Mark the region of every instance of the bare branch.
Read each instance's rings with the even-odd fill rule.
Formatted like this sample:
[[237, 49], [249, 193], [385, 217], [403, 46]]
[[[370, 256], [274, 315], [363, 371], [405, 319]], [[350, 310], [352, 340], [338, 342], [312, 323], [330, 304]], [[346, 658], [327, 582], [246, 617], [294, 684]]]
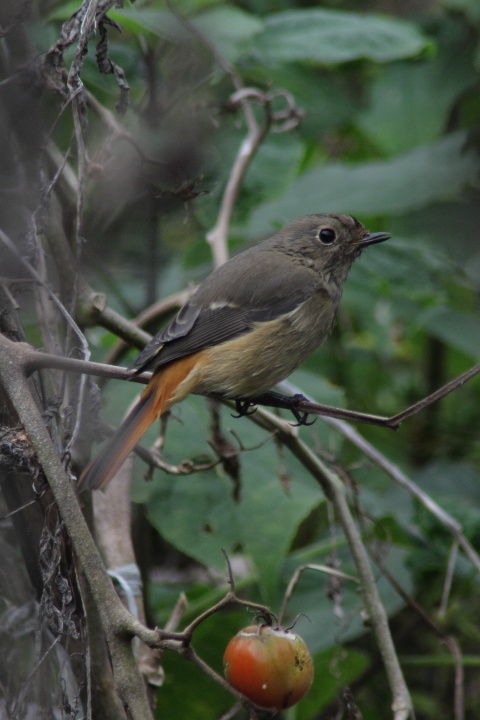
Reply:
[[480, 557], [463, 533], [461, 525], [450, 515], [429, 495], [422, 490], [404, 473], [358, 433], [355, 429], [340, 420], [330, 418], [325, 421], [338, 430], [361, 450], [365, 455], [375, 462], [377, 466], [382, 468], [394, 481], [405, 489], [414, 497], [448, 529], [477, 570], [480, 571]]
[[285, 591], [282, 605], [278, 617], [278, 621], [281, 625], [286, 609], [286, 607], [300, 578], [301, 574], [306, 570], [314, 570], [340, 579], [360, 583], [359, 579], [329, 566], [314, 564], [305, 564], [296, 568]]
[[442, 641], [447, 647], [452, 656], [455, 667], [454, 702], [454, 716], [455, 720], [464, 720], [464, 683], [463, 660], [461, 651], [455, 638], [445, 633], [442, 627], [438, 625], [418, 603], [415, 599], [411, 598], [392, 575], [381, 558], [377, 553], [372, 553], [376, 562], [381, 569], [382, 573], [406, 604], [410, 606], [413, 610], [421, 619]]
[[392, 707], [394, 714], [394, 720], [407, 720], [411, 715], [412, 703], [408, 689], [404, 679], [391, 634], [385, 609], [381, 601], [367, 553], [347, 502], [345, 488], [339, 476], [334, 472], [299, 438], [297, 429], [263, 409], [259, 409], [252, 417], [253, 422], [271, 431], [275, 429], [279, 439], [306, 468], [322, 487], [326, 496], [332, 503], [348, 543], [359, 576], [364, 604], [368, 615], [385, 668], [393, 698]]
[[441, 602], [438, 611], [438, 617], [443, 618], [446, 612], [451, 590], [454, 572], [458, 554], [459, 542], [455, 537], [449, 555], [444, 585]]
[[111, 582], [105, 572], [102, 562], [82, 514], [70, 482], [66, 475], [46, 427], [23, 372], [24, 363], [19, 363], [18, 359], [22, 352], [26, 352], [25, 345], [11, 342], [0, 336], [0, 380], [14, 407], [34, 448], [53, 493], [74, 548], [83, 568], [99, 611], [110, 648], [115, 678], [119, 694], [135, 720], [147, 720], [151, 715], [140, 675], [131, 651], [130, 638], [137, 632], [151, 641], [157, 636], [131, 617], [118, 598]]
[[[212, 248], [216, 268], [228, 259], [227, 242], [231, 217], [239, 191], [247, 170], [272, 123], [277, 122], [276, 132], [281, 132], [292, 129], [298, 124], [301, 114], [296, 108], [292, 97], [283, 90], [276, 93], [263, 93], [257, 89], [241, 87], [230, 97], [230, 104], [233, 108], [242, 107], [247, 125], [247, 133], [241, 144], [231, 170], [223, 195], [216, 225], [207, 235], [207, 239]], [[271, 104], [277, 96], [287, 100], [287, 110], [277, 114], [272, 111]], [[264, 113], [263, 122], [258, 123], [251, 109], [251, 103], [261, 103]]]

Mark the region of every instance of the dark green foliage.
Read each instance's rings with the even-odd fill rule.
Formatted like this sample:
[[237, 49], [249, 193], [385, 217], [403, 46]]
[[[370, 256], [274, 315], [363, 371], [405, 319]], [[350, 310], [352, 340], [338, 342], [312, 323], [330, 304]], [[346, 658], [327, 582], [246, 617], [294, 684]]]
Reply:
[[[303, 3], [283, 2], [177, 3], [192, 27], [182, 24], [161, 2], [154, 0], [110, 11], [123, 33], [109, 28], [111, 57], [124, 68], [131, 90], [131, 105], [122, 121], [144, 154], [123, 138], [113, 138], [89, 111], [90, 157], [102, 168], [87, 181], [84, 263], [92, 284], [123, 312], [146, 305], [146, 278], [160, 298], [206, 276], [212, 261], [204, 238], [215, 222], [223, 189], [246, 129], [239, 115], [228, 106], [233, 84], [217, 56], [234, 68], [247, 86], [289, 91], [305, 117], [291, 133], [267, 134], [247, 172], [234, 210], [230, 249], [234, 252], [297, 216], [312, 212], [351, 212], [371, 229], [392, 232], [392, 241], [366, 251], [349, 276], [336, 329], [327, 342], [291, 380], [316, 401], [381, 414], [394, 414], [480, 361], [480, 255], [479, 232], [480, 16], [475, 2], [456, 0], [433, 3], [429, 13], [418, 3], [398, 17], [388, 12], [396, 3]], [[238, 582], [245, 596], [279, 609], [289, 577], [301, 563], [337, 564], [345, 573], [356, 573], [343, 537], [319, 487], [303, 467], [262, 430], [220, 408], [221, 433], [238, 454], [240, 472], [235, 478], [225, 463], [182, 477], [157, 471], [146, 485], [138, 463], [133, 495], [162, 539], [165, 558], [154, 556], [154, 567], [171, 563], [182, 569], [206, 565], [212, 578], [225, 573], [222, 549], [244, 560]], [[382, 568], [478, 663], [478, 572], [461, 551], [453, 571], [451, 597], [444, 616], [437, 618], [453, 537], [443, 524], [360, 451], [320, 419], [313, 427], [300, 429], [303, 440], [341, 471], [371, 554], [381, 560], [376, 569], [381, 595], [391, 617], [408, 684], [417, 703], [417, 720], [452, 718], [453, 665], [442, 669], [442, 683], [435, 682], [435, 672], [447, 655], [441, 640], [388, 581]], [[390, 699], [375, 646], [362, 622], [360, 597], [355, 583], [334, 583], [328, 576], [307, 570], [288, 605], [288, 619], [302, 613], [299, 630], [315, 654], [316, 678], [311, 694], [287, 718], [302, 720], [323, 718], [349, 685], [365, 720], [390, 718]], [[398, 433], [365, 426], [358, 431], [460, 523], [468, 540], [480, 552], [480, 444], [480, 382], [479, 378], [411, 420]], [[232, 699], [180, 657], [165, 656], [166, 684], [159, 691], [157, 718], [219, 718]], [[162, 457], [173, 466], [187, 458], [198, 464], [219, 459], [209, 444], [211, 416], [205, 400], [191, 397], [173, 410]], [[218, 590], [204, 579], [150, 588], [151, 615], [162, 624], [182, 589], [191, 600], [190, 617], [211, 603]], [[233, 618], [220, 615], [201, 628], [193, 644], [219, 671], [227, 637], [253, 618], [241, 612]], [[82, 76], [87, 89], [112, 112], [119, 95], [114, 76], [99, 76], [92, 51]], [[46, 50], [53, 31], [79, 4], [49, 3], [50, 14], [38, 35]], [[114, 424], [128, 404], [133, 388], [109, 385], [105, 411]], [[476, 718], [478, 706], [478, 669], [469, 669], [465, 717]], [[57, 143], [65, 149], [70, 139], [71, 123], [65, 114], [55, 128]], [[112, 336], [90, 335], [99, 358]], [[153, 238], [154, 260], [147, 253], [147, 237]], [[415, 666], [426, 656], [421, 673]]]

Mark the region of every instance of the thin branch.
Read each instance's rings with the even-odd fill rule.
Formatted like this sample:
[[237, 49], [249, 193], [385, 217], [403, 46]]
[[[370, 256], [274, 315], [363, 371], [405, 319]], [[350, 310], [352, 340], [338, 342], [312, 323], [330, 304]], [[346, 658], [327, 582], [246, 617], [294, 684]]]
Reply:
[[458, 550], [459, 544], [457, 539], [455, 537], [449, 555], [446, 574], [442, 596], [441, 602], [438, 611], [438, 615], [441, 619], [445, 615], [450, 595], [456, 562], [458, 554]]
[[175, 632], [177, 629], [181, 619], [183, 616], [188, 606], [188, 602], [185, 593], [182, 591], [180, 594], [168, 620], [163, 628], [168, 632]]
[[[476, 569], [480, 572], [480, 556], [464, 535], [460, 523], [445, 511], [431, 496], [426, 493], [393, 463], [389, 460], [364, 438], [359, 434], [357, 430], [347, 423], [333, 417], [324, 417], [324, 421], [339, 432], [357, 447], [364, 455], [372, 460], [377, 466], [381, 468], [398, 484], [406, 490], [414, 497], [449, 530]], [[280, 386], [283, 390], [294, 393], [299, 390], [290, 383], [284, 381]], [[464, 383], [457, 384], [458, 378], [444, 386], [451, 392]], [[472, 377], [477, 374], [479, 366], [476, 366], [459, 377], [464, 378], [468, 375]], [[437, 397], [437, 392], [432, 394]]]
[[34, 280], [42, 286], [48, 293], [50, 298], [73, 331], [81, 347], [83, 357], [89, 357], [90, 355], [87, 343], [85, 337], [76, 323], [70, 314], [59, 300], [48, 284], [44, 282], [36, 270], [25, 257], [23, 257], [7, 234], [0, 228], [0, 239], [4, 244], [12, 253], [24, 266], [28, 271]]
[[145, 332], [134, 323], [125, 319], [118, 313], [110, 308], [106, 307], [98, 314], [97, 323], [116, 334], [135, 347], [142, 348], [150, 341], [151, 335]]
[[332, 418], [326, 418], [325, 421], [340, 432], [347, 438], [379, 467], [383, 469], [395, 482], [405, 489], [414, 497], [449, 530], [476, 569], [480, 572], [480, 557], [474, 548], [464, 535], [460, 524], [440, 506], [436, 502], [433, 498], [422, 490], [404, 473], [358, 433], [354, 428], [339, 420]]
[[314, 570], [338, 578], [342, 580], [346, 580], [358, 583], [361, 581], [357, 578], [328, 566], [316, 564], [305, 564], [296, 568], [285, 591], [282, 605], [278, 617], [279, 624], [281, 624], [286, 610], [287, 605], [299, 580], [302, 573], [306, 570]]
[[[177, 10], [173, 2], [167, 0], [167, 5], [172, 13], [196, 40], [205, 48], [215, 61], [229, 77], [236, 91], [230, 98], [228, 105], [233, 109], [241, 108], [247, 128], [247, 133], [241, 144], [231, 169], [221, 202], [217, 221], [214, 228], [206, 235], [212, 249], [215, 267], [222, 265], [228, 258], [227, 240], [232, 212], [245, 174], [267, 132], [273, 123], [277, 123], [275, 132], [284, 132], [297, 126], [302, 114], [296, 107], [292, 96], [283, 90], [273, 93], [265, 93], [256, 88], [246, 88], [241, 77], [237, 72], [193, 24]], [[282, 97], [287, 105], [285, 109], [276, 114], [272, 110], [272, 102], [277, 97]], [[264, 116], [262, 122], [258, 122], [253, 111], [253, 104], [261, 104]]]
[[49, 368], [63, 370], [76, 373], [82, 373], [99, 377], [106, 377], [114, 379], [127, 380], [146, 384], [151, 377], [150, 373], [136, 376], [132, 376], [132, 372], [125, 368], [73, 358], [68, 358], [60, 356], [55, 356], [32, 349], [31, 346], [25, 344], [21, 355], [20, 360], [28, 374], [40, 369]]
[[[356, 444], [362, 443], [370, 449], [366, 454], [376, 454], [376, 458], [383, 459], [388, 462], [380, 453], [345, 423], [340, 422], [339, 418], [345, 418], [367, 424], [375, 424], [387, 428], [396, 429], [400, 422], [423, 410], [429, 405], [437, 401], [460, 387], [475, 376], [480, 373], [480, 364], [451, 381], [435, 392], [401, 412], [391, 417], [378, 416], [329, 406], [313, 402], [302, 395], [297, 394], [292, 397], [280, 395], [276, 393], [267, 393], [252, 401], [253, 406], [257, 401], [264, 406], [292, 409], [302, 414], [320, 415], [330, 419], [330, 423], [339, 429], [343, 434], [355, 439]], [[31, 350], [30, 368], [41, 367], [64, 368], [75, 372], [121, 379], [131, 379], [137, 382], [147, 383], [152, 375], [146, 373], [139, 376], [131, 376], [126, 371], [116, 367], [97, 363], [84, 362], [69, 358], [62, 358]], [[137, 341], [141, 344], [140, 337], [151, 338], [149, 334], [141, 331], [133, 323], [125, 322], [126, 327], [132, 336], [138, 332]], [[289, 383], [283, 382], [280, 387], [293, 388]], [[451, 523], [459, 528], [458, 523], [451, 518]], [[389, 464], [389, 474], [394, 466]], [[215, 395], [210, 395], [215, 399], [222, 399]], [[0, 238], [2, 233], [0, 229]]]
[[[250, 720], [257, 720], [257, 715], [254, 704], [246, 699], [241, 693], [234, 688], [220, 675], [212, 668], [200, 657], [196, 653], [192, 647], [188, 646], [181, 655], [196, 664], [203, 672], [227, 691], [237, 697], [241, 704], [249, 710]], [[257, 709], [262, 710], [262, 708]]]
[[[274, 122], [278, 121], [276, 132], [290, 130], [298, 124], [301, 114], [296, 108], [292, 97], [286, 92], [281, 90], [276, 93], [263, 93], [255, 88], [246, 88], [242, 86], [230, 97], [230, 105], [234, 108], [241, 107], [244, 113], [247, 127], [247, 133], [241, 144], [231, 170], [223, 195], [216, 225], [207, 235], [207, 239], [213, 250], [215, 268], [228, 260], [227, 243], [230, 222], [236, 200], [245, 174], [267, 132]], [[282, 97], [286, 102], [288, 108], [277, 115], [271, 110], [271, 105], [276, 97]], [[263, 122], [257, 122], [251, 108], [251, 103], [258, 103], [262, 105], [264, 116]]]
[[107, 149], [115, 140], [125, 140], [133, 147], [142, 161], [159, 166], [166, 166], [165, 161], [157, 160], [146, 153], [137, 140], [118, 120], [114, 114], [107, 108], [92, 94], [85, 89], [85, 95], [88, 105], [110, 132], [110, 136], [106, 140], [106, 145]]
[[464, 696], [465, 694], [464, 683], [463, 660], [461, 651], [455, 638], [445, 633], [441, 626], [438, 625], [418, 603], [418, 602], [410, 597], [389, 571], [381, 557], [372, 553], [374, 558], [382, 573], [402, 599], [441, 640], [447, 647], [453, 658], [455, 670], [454, 699], [453, 697], [454, 715], [454, 720], [464, 720]]
[[389, 628], [386, 612], [379, 596], [374, 576], [367, 553], [347, 502], [345, 494], [345, 487], [339, 476], [330, 469], [298, 436], [298, 430], [276, 416], [260, 408], [251, 420], [260, 426], [269, 430], [276, 430], [278, 438], [306, 468], [322, 487], [326, 496], [332, 503], [346, 538], [359, 575], [364, 603], [384, 665], [393, 699], [392, 706], [395, 720], [406, 720], [411, 716], [412, 702], [403, 675]]
[[[287, 396], [271, 391], [265, 393], [257, 398], [246, 399], [249, 405], [257, 404], [292, 410], [295, 414], [308, 416], [312, 415], [323, 416], [379, 426], [396, 430], [403, 421], [417, 414], [454, 391], [480, 373], [480, 363], [455, 378], [431, 394], [391, 417], [375, 415], [347, 409], [338, 408], [314, 402], [309, 398], [298, 392], [292, 395]], [[291, 393], [293, 387], [287, 380], [279, 384], [279, 388], [288, 388]], [[306, 424], [302, 420], [299, 424]]]
[[[254, 122], [249, 123], [247, 134], [241, 144], [234, 162], [223, 194], [217, 221], [214, 227], [207, 235], [207, 239], [212, 249], [215, 267], [218, 267], [228, 260], [227, 241], [231, 216], [243, 179], [250, 164], [268, 129], [268, 124], [266, 120], [261, 126]], [[246, 107], [244, 102], [241, 107]]]
[[[236, 595], [234, 590], [230, 590], [220, 601], [196, 617], [184, 630], [181, 634], [182, 641], [188, 641], [192, 636], [197, 627], [214, 614], [222, 610], [242, 607], [249, 610], [253, 610], [262, 614], [270, 614], [269, 608], [262, 604], [253, 602], [240, 598]], [[164, 637], [163, 631], [160, 631], [160, 636]]]

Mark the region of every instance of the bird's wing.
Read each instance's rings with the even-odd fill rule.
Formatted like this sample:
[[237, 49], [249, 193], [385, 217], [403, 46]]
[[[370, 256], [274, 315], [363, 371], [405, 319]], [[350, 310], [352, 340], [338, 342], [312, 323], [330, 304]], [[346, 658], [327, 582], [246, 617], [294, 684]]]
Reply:
[[174, 360], [227, 341], [252, 331], [256, 323], [270, 321], [292, 311], [311, 296], [318, 289], [315, 274], [308, 269], [286, 262], [270, 253], [264, 258], [257, 253], [253, 258], [248, 258], [248, 250], [220, 268], [204, 281], [190, 300], [164, 329], [159, 331], [136, 359], [131, 367], [137, 372], [154, 369]]

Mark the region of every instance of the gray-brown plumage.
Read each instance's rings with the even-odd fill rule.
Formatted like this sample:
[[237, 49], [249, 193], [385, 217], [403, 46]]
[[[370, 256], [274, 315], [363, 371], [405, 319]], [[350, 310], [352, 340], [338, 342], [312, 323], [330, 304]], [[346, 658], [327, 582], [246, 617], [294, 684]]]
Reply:
[[215, 271], [202, 283], [189, 301], [169, 324], [156, 335], [131, 366], [136, 373], [152, 370], [154, 374], [137, 405], [97, 459], [85, 471], [80, 481], [82, 487], [95, 488], [106, 484], [146, 429], [163, 412], [190, 393], [246, 399], [260, 395], [288, 376], [322, 343], [332, 328], [347, 275], [352, 263], [365, 247], [384, 241], [390, 236], [386, 233], [369, 234], [362, 224], [350, 216], [320, 214], [305, 216], [290, 223], [278, 233], [236, 256]]

